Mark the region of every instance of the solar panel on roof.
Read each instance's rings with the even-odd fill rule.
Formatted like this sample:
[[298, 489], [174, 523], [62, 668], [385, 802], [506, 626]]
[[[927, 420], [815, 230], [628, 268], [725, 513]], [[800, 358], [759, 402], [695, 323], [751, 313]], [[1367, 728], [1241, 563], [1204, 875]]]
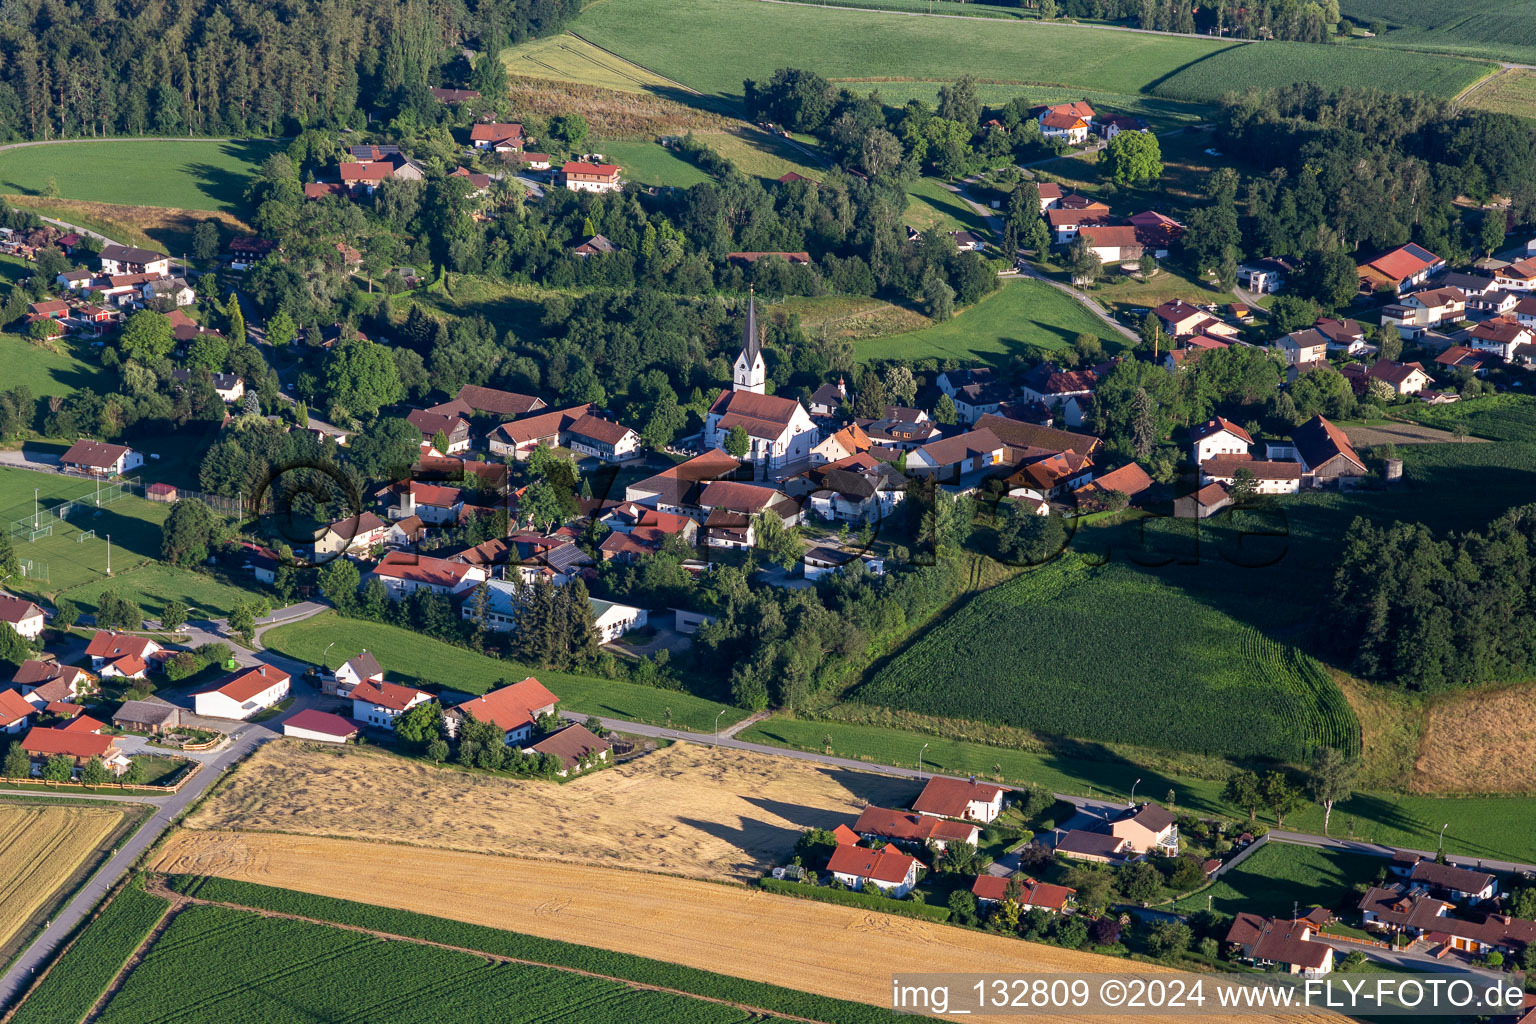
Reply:
[[1437, 258], [1427, 250], [1420, 246], [1414, 243], [1409, 243], [1404, 246], [1405, 251], [1426, 262], [1434, 262]]
[[545, 552], [543, 557], [550, 566], [558, 570], [563, 570], [581, 563], [586, 557], [585, 553], [575, 544], [565, 544]]

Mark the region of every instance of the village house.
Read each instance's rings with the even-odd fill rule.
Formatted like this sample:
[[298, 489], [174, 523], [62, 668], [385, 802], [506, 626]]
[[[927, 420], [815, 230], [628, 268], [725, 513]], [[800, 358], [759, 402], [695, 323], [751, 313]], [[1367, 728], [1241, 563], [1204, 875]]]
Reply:
[[1489, 319], [1475, 325], [1466, 335], [1466, 345], [1475, 350], [1492, 353], [1509, 362], [1518, 347], [1531, 342], [1536, 336], [1535, 329], [1522, 325], [1516, 318], [1507, 315]]
[[1466, 318], [1467, 296], [1459, 288], [1442, 286], [1437, 288], [1413, 292], [1403, 297], [1399, 302], [1386, 306], [1382, 311], [1382, 323], [1395, 326], [1404, 339], [1415, 339], [1434, 327]]
[[1046, 211], [1045, 217], [1048, 225], [1052, 232], [1055, 244], [1066, 245], [1075, 239], [1083, 227], [1111, 225], [1115, 219], [1110, 213], [1108, 205], [1096, 204], [1086, 208], [1070, 208], [1060, 205], [1064, 199], [1057, 199], [1058, 205]]
[[1179, 833], [1174, 817], [1166, 808], [1148, 802], [1137, 808], [1129, 808], [1108, 824], [1109, 835], [1126, 840], [1131, 850], [1138, 854], [1154, 853], [1163, 856], [1177, 856], [1179, 849]]
[[116, 775], [121, 775], [131, 763], [117, 745], [114, 737], [90, 731], [32, 727], [20, 742], [22, 748], [34, 762], [40, 764], [56, 756], [73, 757], [76, 772], [92, 760], [98, 758]]
[[391, 519], [403, 519], [417, 515], [424, 523], [435, 526], [454, 525], [459, 522], [465, 507], [465, 498], [462, 490], [458, 487], [411, 481], [400, 490], [397, 505], [387, 511]]
[[1141, 230], [1132, 225], [1083, 224], [1079, 228], [1078, 235], [1084, 239], [1087, 246], [1102, 262], [1108, 264], [1139, 260], [1144, 252]]
[[[937, 381], [938, 387], [954, 401], [959, 423], [967, 425], [975, 423], [981, 416], [998, 412], [1001, 405], [1009, 401], [1011, 396], [1009, 387], [994, 378], [991, 370], [986, 368], [972, 368], [941, 373]], [[907, 422], [927, 422], [928, 416], [915, 410], [897, 410], [887, 406], [885, 418]]]
[[1332, 972], [1334, 953], [1332, 947], [1320, 941], [1310, 941], [1315, 931], [1308, 919], [1294, 920], [1267, 919], [1255, 914], [1245, 912], [1237, 914], [1225, 940], [1239, 949], [1242, 956], [1257, 966], [1278, 965], [1285, 968], [1288, 973], [1310, 978], [1322, 977]]
[[624, 564], [631, 563], [645, 555], [660, 551], [667, 538], [675, 535], [690, 547], [694, 544], [698, 528], [698, 521], [686, 515], [663, 512], [631, 502], [624, 502], [605, 513], [598, 519], [611, 531], [598, 548], [604, 561], [613, 560]]
[[488, 435], [488, 448], [491, 454], [505, 457], [509, 456], [515, 461], [523, 461], [538, 447], [559, 447], [570, 426], [593, 409], [589, 403], [560, 410], [547, 411], [496, 426]]
[[971, 889], [979, 905], [984, 906], [1000, 903], [1006, 899], [1010, 883], [1016, 879], [1020, 882], [1017, 900], [1020, 910], [1026, 912], [1032, 909], [1041, 909], [1050, 913], [1061, 914], [1076, 895], [1076, 889], [1054, 884], [1039, 882], [1032, 878], [1016, 874], [1008, 877], [985, 874], [976, 877]]
[[106, 276], [137, 274], [148, 274], [157, 277], [170, 275], [170, 258], [165, 254], [149, 250], [109, 243], [100, 250], [101, 273]]
[[884, 559], [867, 553], [826, 546], [818, 546], [806, 550], [801, 556], [801, 571], [806, 580], [815, 580], [832, 573], [840, 572], [852, 563], [859, 562], [870, 575], [884, 575]]
[[498, 152], [520, 152], [525, 144], [523, 124], [517, 123], [478, 123], [471, 126], [470, 139], [473, 148]]
[[698, 497], [704, 487], [714, 480], [733, 480], [741, 473], [743, 463], [716, 447], [653, 476], [625, 486], [625, 500], [666, 512], [688, 515], [698, 519]]
[[861, 426], [856, 423], [852, 423], [832, 434], [811, 449], [811, 463], [813, 467], [838, 462], [851, 456], [869, 451], [873, 444], [872, 440]]
[[27, 700], [40, 707], [54, 701], [74, 701], [99, 689], [97, 677], [79, 667], [60, 664], [49, 657], [24, 660], [11, 680]]
[[1119, 865], [1134, 857], [1129, 841], [1122, 837], [1104, 833], [1081, 830], [1070, 830], [1060, 837], [1053, 848], [1056, 854], [1072, 859], [1104, 864]]
[[1456, 345], [1439, 354], [1433, 362], [1446, 370], [1467, 369], [1480, 376], [1486, 373], [1485, 365], [1487, 357], [1468, 346]]
[[1072, 114], [1051, 109], [1041, 115], [1039, 121], [1042, 134], [1048, 139], [1059, 139], [1070, 145], [1078, 145], [1086, 142], [1089, 132], [1089, 122]]
[[24, 640], [36, 640], [41, 634], [45, 625], [45, 616], [41, 607], [31, 601], [9, 595], [0, 595], [0, 622], [8, 623]]
[[921, 419], [887, 418], [876, 420], [860, 420], [855, 423], [870, 441], [869, 449], [872, 453], [877, 449], [900, 452], [913, 450], [941, 436], [941, 430], [924, 414]]
[[239, 670], [226, 677], [216, 688], [194, 694], [194, 710], [199, 716], [244, 720], [279, 703], [290, 694], [290, 674], [274, 666], [263, 664], [252, 668]]
[[1126, 217], [1128, 224], [1134, 228], [1137, 240], [1142, 249], [1142, 254], [1150, 253], [1157, 260], [1166, 259], [1172, 247], [1185, 233], [1185, 225], [1160, 212], [1148, 210]]
[[1159, 305], [1153, 312], [1160, 322], [1164, 332], [1175, 338], [1200, 333], [1214, 318], [1205, 310], [1181, 299], [1174, 299]]
[[375, 656], [365, 649], [357, 655], [349, 659], [327, 676], [322, 674], [321, 691], [328, 695], [346, 697], [359, 685], [365, 682], [383, 682], [384, 673]]
[[1364, 327], [1357, 321], [1350, 319], [1341, 320], [1328, 317], [1319, 317], [1312, 327], [1326, 338], [1328, 351], [1354, 355], [1366, 348]]
[[1071, 411], [1066, 410], [1070, 399], [1090, 399], [1099, 384], [1098, 369], [1089, 369], [1068, 371], [1059, 369], [1054, 363], [1046, 361], [1032, 369], [1021, 381], [1021, 394], [1026, 401], [1039, 402], [1052, 410], [1062, 409], [1069, 426], [1079, 426], [1083, 423], [1084, 403], [1071, 403]]
[[933, 477], [940, 482], [956, 482], [969, 473], [988, 470], [1003, 464], [1004, 444], [990, 429], [980, 428], [963, 434], [930, 442], [910, 452], [906, 465], [907, 474], [914, 477]]
[[445, 728], [450, 736], [456, 736], [458, 729], [466, 719], [494, 723], [504, 731], [506, 745], [520, 744], [530, 738], [539, 718], [554, 714], [559, 699], [532, 676], [519, 682], [502, 687], [466, 701], [445, 711]]
[[640, 435], [632, 429], [586, 412], [574, 420], [562, 431], [562, 443], [577, 454], [593, 457], [605, 462], [615, 462], [622, 461], [637, 454], [641, 445]]
[[949, 842], [970, 843], [973, 847], [979, 844], [980, 828], [975, 824], [870, 805], [864, 809], [851, 829], [863, 838], [922, 846], [929, 843], [942, 852]]
[[847, 391], [844, 379], [840, 376], [835, 384], [827, 383], [820, 386], [811, 396], [809, 403], [809, 412], [814, 417], [825, 417], [835, 415], [839, 408], [847, 401]]
[[1409, 243], [1357, 266], [1360, 290], [1367, 293], [1386, 290], [1402, 295], [1422, 285], [1429, 277], [1445, 268], [1445, 261], [1417, 244]]
[[1474, 905], [1494, 898], [1498, 890], [1497, 877], [1491, 873], [1436, 862], [1432, 859], [1409, 854], [1415, 859], [1408, 876], [1410, 891], [1421, 891], [1459, 903]]
[[106, 477], [116, 476], [140, 467], [145, 462], [142, 454], [126, 446], [90, 440], [79, 440], [67, 450], [61, 458], [61, 464], [65, 470], [93, 476]]
[[1245, 428], [1219, 416], [1191, 430], [1192, 460], [1196, 465], [1202, 464], [1207, 460], [1217, 456], [1234, 456], [1247, 457], [1254, 440]]
[[89, 642], [85, 654], [91, 658], [92, 671], [102, 678], [145, 679], [149, 667], [158, 662], [157, 655], [161, 653], [162, 647], [150, 638], [98, 630]]
[[991, 430], [1004, 444], [1004, 461], [1010, 465], [1018, 465], [1047, 456], [1067, 452], [1086, 458], [1090, 457], [1101, 445], [1100, 439], [1092, 435], [1075, 433], [1036, 423], [1031, 423], [998, 415], [985, 415], [977, 421], [976, 428]]
[[1354, 384], [1354, 378], [1359, 378], [1363, 383], [1370, 380], [1380, 380], [1388, 384], [1396, 395], [1405, 396], [1421, 393], [1434, 382], [1419, 362], [1405, 363], [1388, 360], [1379, 360], [1367, 368], [1361, 363], [1346, 364], [1343, 369], [1344, 376]]
[[810, 470], [786, 483], [786, 489], [795, 481], [806, 479], [810, 487], [809, 500], [811, 511], [824, 520], [871, 524], [879, 522], [889, 515], [905, 499], [908, 480], [891, 464], [879, 461], [864, 452]]
[[596, 762], [609, 760], [612, 748], [611, 744], [596, 735], [582, 725], [571, 724], [525, 749], [524, 753], [554, 756], [562, 767], [555, 772], [560, 778], [582, 771], [584, 767]]
[[1284, 357], [1288, 366], [1299, 367], [1321, 362], [1326, 359], [1329, 342], [1328, 337], [1314, 328], [1310, 328], [1289, 333], [1276, 340], [1274, 344]]
[[1459, 950], [1467, 954], [1480, 955], [1496, 951], [1509, 956], [1536, 942], [1536, 922], [1493, 911], [1458, 911], [1454, 904], [1431, 895], [1427, 890], [1399, 883], [1369, 888], [1358, 904], [1365, 927], [1373, 931], [1424, 937], [1433, 946]]
[[344, 717], [314, 708], [307, 708], [294, 715], [283, 723], [283, 733], [285, 737], [318, 742], [343, 744], [355, 738], [359, 732], [358, 726], [352, 721]]
[[867, 887], [875, 886], [897, 898], [904, 897], [916, 885], [919, 862], [889, 845], [877, 851], [854, 845], [838, 845], [829, 859], [827, 869], [839, 883], [856, 891], [862, 891]]
[[1495, 271], [1494, 283], [1497, 288], [1513, 293], [1524, 293], [1536, 289], [1536, 260], [1528, 257], [1513, 262], [1500, 268]]
[[481, 197], [489, 194], [493, 179], [490, 175], [471, 171], [461, 165], [448, 175], [451, 178], [465, 178], [471, 187], [470, 197]]
[[1290, 274], [1294, 272], [1292, 265], [1283, 259], [1270, 257], [1247, 262], [1238, 267], [1238, 281], [1244, 289], [1258, 295], [1277, 293], [1283, 289]]
[[1008, 790], [998, 785], [935, 775], [928, 780], [922, 792], [912, 805], [913, 810], [926, 815], [974, 820], [986, 824], [994, 820], [1003, 811], [1004, 795]]
[[789, 528], [802, 522], [803, 514], [800, 504], [784, 492], [772, 487], [733, 481], [714, 481], [706, 484], [698, 495], [698, 514], [702, 515], [706, 546], [727, 549], [745, 549], [755, 545], [755, 518], [760, 515], [774, 514]]
[[390, 551], [371, 571], [368, 577], [380, 580], [391, 600], [400, 601], [419, 590], [453, 597], [466, 593], [488, 579], [484, 569], [444, 559], [400, 551]]
[[351, 690], [348, 696], [352, 703], [352, 718], [356, 721], [383, 729], [393, 729], [396, 720], [411, 708], [435, 699], [431, 693], [400, 684], [369, 679], [360, 683]]
[[445, 413], [424, 409], [416, 409], [407, 414], [407, 421], [417, 428], [425, 440], [432, 441], [438, 433], [442, 433], [447, 442], [447, 447], [438, 454], [445, 456], [468, 450], [471, 445], [471, 434], [469, 421], [456, 413]]
[[[227, 404], [238, 402], [243, 398], [246, 390], [242, 376], [230, 373], [210, 373], [209, 378], [218, 397]], [[177, 368], [172, 370], [172, 379], [184, 384], [191, 382], [193, 371], [185, 368]]]
[[33, 717], [39, 713], [39, 707], [23, 698], [20, 691], [13, 689], [0, 690], [0, 733], [12, 735], [19, 733], [29, 726]]
[[1153, 488], [1154, 482], [1142, 467], [1132, 462], [1100, 476], [1074, 490], [1080, 505], [1114, 493], [1123, 494], [1129, 502], [1134, 502]]
[[617, 165], [592, 163], [584, 161], [567, 161], [558, 172], [559, 183], [568, 189], [575, 191], [604, 192], [616, 191], [622, 188], [621, 169]]

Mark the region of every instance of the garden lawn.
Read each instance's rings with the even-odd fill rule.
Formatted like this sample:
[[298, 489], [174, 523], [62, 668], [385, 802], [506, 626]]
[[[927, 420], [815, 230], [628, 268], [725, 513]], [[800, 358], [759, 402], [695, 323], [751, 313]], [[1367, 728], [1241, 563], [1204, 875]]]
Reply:
[[711, 179], [707, 173], [675, 152], [654, 142], [606, 140], [595, 140], [590, 144], [601, 152], [606, 160], [622, 167], [622, 179], [646, 185], [685, 188]]
[[855, 343], [855, 356], [862, 361], [885, 359], [919, 360], [927, 358], [1006, 365], [1016, 356], [1033, 357], [1070, 348], [1079, 332], [1099, 337], [1110, 354], [1129, 347], [1129, 341], [1064, 293], [1042, 282], [1016, 279], [1004, 282], [999, 289], [945, 322], [914, 331]]
[[1174, 904], [1177, 911], [1191, 914], [1208, 907], [1229, 916], [1243, 911], [1277, 917], [1290, 914], [1295, 906], [1304, 914], [1312, 906], [1322, 906], [1333, 910], [1352, 909], [1358, 901], [1351, 890], [1354, 883], [1372, 880], [1386, 865], [1388, 860], [1370, 855], [1280, 843], [1271, 841], [1219, 878], [1213, 885]]
[[38, 145], [7, 150], [0, 173], [0, 191], [42, 195], [50, 177], [56, 181], [59, 197], [133, 206], [158, 206], [207, 211], [237, 211], [243, 207], [245, 189], [260, 163], [279, 146], [266, 140], [200, 141], [176, 140], [100, 140]]
[[75, 339], [57, 338], [55, 345], [59, 351], [33, 343], [23, 335], [0, 333], [0, 365], [5, 367], [3, 389], [7, 390], [22, 386], [28, 387], [34, 398], [70, 395], [81, 388], [90, 387], [100, 395], [117, 388], [117, 382], [90, 361], [88, 343]]
[[476, 653], [390, 625], [341, 617], [331, 611], [300, 622], [273, 629], [264, 635], [264, 645], [280, 653], [319, 665], [324, 657], [327, 668], [334, 668], [364, 648], [376, 655], [390, 679], [412, 684], [431, 682], [473, 694], [487, 692], [501, 680], [511, 683], [533, 674], [561, 699], [561, 709], [659, 725], [667, 724], [666, 710], [671, 710], [671, 724], [679, 729], [712, 733], [717, 713], [726, 710], [720, 721], [721, 728], [747, 717], [744, 711], [688, 694], [624, 682], [540, 669]]
[[[1017, 750], [894, 728], [773, 716], [742, 731], [737, 738], [767, 745], [822, 752], [829, 736], [833, 755], [880, 764], [914, 767], [921, 750], [925, 770], [993, 779], [998, 765], [1005, 783], [1035, 783], [1063, 795], [1126, 798], [1139, 778], [1138, 792], [1163, 802], [1171, 789], [1176, 810], [1211, 818], [1246, 819], [1248, 813], [1221, 800], [1225, 779], [1190, 776], [1158, 767], [1167, 762], [1098, 743], [1065, 743], [1042, 752]], [[1450, 854], [1536, 864], [1536, 834], [1527, 825], [1536, 813], [1536, 797], [1433, 797], [1366, 791], [1334, 806], [1330, 835], [1422, 850], [1434, 850], [1441, 825], [1446, 824], [1445, 849]], [[1322, 809], [1310, 805], [1286, 817], [1285, 829], [1323, 835]], [[1274, 817], [1262, 810], [1258, 819], [1274, 828]]]

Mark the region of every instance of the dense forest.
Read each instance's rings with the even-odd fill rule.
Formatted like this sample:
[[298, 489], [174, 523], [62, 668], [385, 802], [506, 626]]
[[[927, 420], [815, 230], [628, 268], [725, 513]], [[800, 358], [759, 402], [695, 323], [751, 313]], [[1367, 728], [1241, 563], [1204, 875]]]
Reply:
[[0, 138], [47, 138], [122, 134], [285, 135], [311, 125], [363, 127], [369, 115], [390, 117], [404, 109], [429, 109], [428, 87], [445, 83], [445, 71], [469, 80], [472, 70], [453, 67], [465, 47], [494, 54], [509, 43], [558, 31], [579, 6], [572, 0], [321, 0], [317, 4], [195, 0], [166, 4], [109, 0], [69, 3], [56, 0], [14, 0], [0, 10]]

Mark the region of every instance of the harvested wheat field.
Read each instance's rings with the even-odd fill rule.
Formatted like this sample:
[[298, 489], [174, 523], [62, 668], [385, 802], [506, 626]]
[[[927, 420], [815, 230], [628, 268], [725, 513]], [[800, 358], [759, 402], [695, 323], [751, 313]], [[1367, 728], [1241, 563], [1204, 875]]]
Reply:
[[0, 804], [0, 949], [4, 948], [52, 898], [125, 819], [125, 811], [104, 806]]
[[237, 828], [357, 838], [644, 869], [718, 880], [749, 880], [789, 853], [803, 829], [850, 823], [867, 804], [905, 806], [919, 792], [915, 783], [874, 773], [819, 766], [792, 759], [680, 743], [566, 784], [499, 778], [444, 769], [365, 748], [334, 748], [283, 740], [262, 746], [187, 823], [192, 828]]
[[1428, 703], [1411, 786], [1417, 792], [1527, 793], [1536, 790], [1536, 682], [1497, 690], [1455, 695]]
[[[706, 882], [596, 867], [497, 857], [462, 852], [373, 845], [355, 841], [270, 834], [182, 831], [170, 840], [151, 870], [212, 875], [429, 914], [673, 962], [715, 972], [888, 1007], [892, 974], [899, 971], [1028, 973], [1085, 972], [1128, 974], [1125, 961], [947, 926]], [[1166, 969], [1137, 963], [1135, 973], [1171, 973]], [[1072, 1020], [1069, 1016], [1033, 1016], [1032, 1020]], [[1225, 1020], [1214, 1013], [1201, 1020]]]

